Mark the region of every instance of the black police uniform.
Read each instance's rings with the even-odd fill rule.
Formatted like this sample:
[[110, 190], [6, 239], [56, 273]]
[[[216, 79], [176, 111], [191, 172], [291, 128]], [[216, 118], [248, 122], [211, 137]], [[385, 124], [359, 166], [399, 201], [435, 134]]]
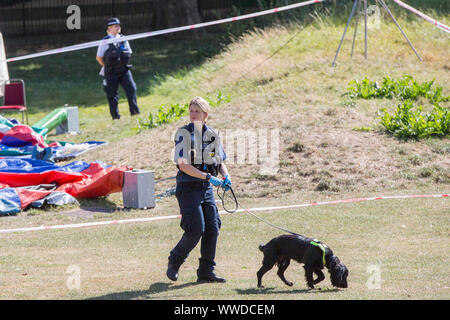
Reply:
[[[131, 53], [128, 47], [126, 47], [124, 42], [119, 41], [116, 43], [110, 43], [103, 56], [105, 77], [104, 90], [107, 96], [111, 115], [113, 119], [119, 119], [120, 117], [118, 106], [119, 96], [118, 88], [119, 84], [122, 85], [127, 97], [129, 106], [130, 114], [135, 115], [140, 113], [137, 103], [137, 97], [136, 93], [137, 89], [130, 70], [131, 66], [130, 63]], [[117, 18], [113, 18], [108, 21], [107, 25], [116, 24], [120, 24], [120, 22]], [[102, 39], [108, 39], [112, 36], [107, 35]]]
[[[216, 252], [216, 246], [221, 222], [214, 197], [214, 189], [208, 181], [191, 176], [179, 170], [177, 174], [176, 197], [178, 201], [182, 217], [180, 225], [184, 232], [183, 236], [176, 246], [171, 250], [169, 258], [169, 267], [177, 271], [181, 265], [201, 239], [201, 254], [199, 266], [197, 273], [199, 279], [211, 277], [215, 277], [213, 272], [215, 264], [214, 260]], [[184, 136], [177, 133], [175, 143], [176, 147], [175, 160], [177, 163], [178, 158], [182, 157], [186, 149], [190, 150], [190, 163], [198, 169], [216, 176], [220, 170], [221, 162], [226, 159], [226, 155], [214, 130], [204, 124], [202, 130], [202, 141], [201, 148], [203, 156], [205, 150], [214, 158], [207, 161], [201, 156], [202, 162], [195, 160], [193, 151], [195, 142], [194, 123], [190, 124], [181, 128], [189, 132], [189, 137]], [[186, 147], [181, 149], [177, 148], [184, 140], [190, 138], [191, 142], [183, 142]]]

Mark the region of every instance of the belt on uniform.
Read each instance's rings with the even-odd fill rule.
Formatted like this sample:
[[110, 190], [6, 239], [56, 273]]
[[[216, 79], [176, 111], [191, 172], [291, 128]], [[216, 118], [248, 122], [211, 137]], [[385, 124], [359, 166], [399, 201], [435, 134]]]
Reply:
[[177, 183], [179, 187], [185, 187], [198, 189], [202, 189], [208, 186], [209, 184], [209, 182], [207, 181], [204, 182], [200, 181], [190, 181], [188, 182], [181, 182]]

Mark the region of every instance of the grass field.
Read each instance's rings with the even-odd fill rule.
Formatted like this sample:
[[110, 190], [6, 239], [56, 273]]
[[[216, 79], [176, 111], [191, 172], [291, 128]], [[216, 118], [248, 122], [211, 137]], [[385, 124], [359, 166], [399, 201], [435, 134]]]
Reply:
[[[163, 104], [186, 103], [197, 94], [215, 100], [219, 92], [230, 98], [229, 102], [214, 108], [210, 120], [212, 126], [222, 131], [242, 129], [279, 129], [279, 170], [275, 176], [260, 174], [260, 164], [228, 162], [234, 188], [242, 204], [249, 208], [385, 195], [450, 193], [450, 137], [403, 141], [384, 134], [376, 114], [381, 109], [395, 110], [398, 99], [354, 100], [344, 95], [350, 81], [366, 77], [377, 81], [388, 75], [396, 79], [408, 73], [420, 82], [434, 80], [449, 94], [448, 35], [423, 21], [401, 16], [399, 21], [425, 61], [419, 62], [394, 25], [384, 16], [379, 30], [369, 32], [369, 61], [363, 58], [363, 34], [358, 34], [355, 57], [350, 59], [351, 29], [335, 68], [330, 67], [344, 27], [342, 17], [317, 15], [310, 24], [294, 24], [250, 31], [228, 42], [206, 35], [198, 40], [138, 40], [132, 43], [134, 70], [142, 121]], [[296, 232], [319, 239], [328, 244], [350, 270], [348, 290], [334, 290], [327, 274], [320, 290], [307, 290], [302, 267], [293, 262], [285, 275], [295, 286], [287, 288], [271, 270], [264, 278], [265, 290], [256, 289], [256, 273], [263, 258], [257, 247], [281, 233], [244, 213], [223, 215], [217, 255], [217, 273], [227, 278], [227, 284], [199, 285], [195, 283], [199, 252], [197, 247], [182, 267], [178, 282], [172, 284], [165, 276], [168, 253], [182, 235], [178, 219], [146, 223], [0, 235], [1, 299], [391, 299], [450, 299], [448, 242], [450, 205], [448, 198], [432, 199], [386, 200], [257, 213], [262, 217]], [[186, 118], [151, 130], [136, 131], [137, 118], [130, 118], [126, 101], [120, 100], [121, 120], [113, 122], [110, 118], [95, 60], [95, 49], [10, 64], [10, 75], [27, 80], [31, 124], [52, 110], [66, 103], [79, 106], [81, 133], [76, 136], [49, 136], [50, 139], [79, 142], [88, 140], [109, 141], [108, 145], [81, 156], [77, 160], [89, 161], [100, 160], [112, 165], [154, 170], [157, 179], [173, 176], [177, 173], [171, 159], [173, 132], [186, 122]], [[24, 211], [16, 216], [0, 218], [1, 229], [179, 214], [174, 197], [164, 198], [155, 209], [124, 211], [121, 194], [114, 194], [104, 199], [81, 201], [81, 206]], [[79, 288], [71, 288], [72, 272], [80, 272]], [[157, 185], [159, 193], [171, 186], [171, 181]], [[448, 14], [435, 16], [448, 25]]]
[[[260, 242], [264, 243], [281, 233], [277, 229], [272, 229], [245, 213], [222, 216], [222, 226], [217, 255], [217, 273], [227, 278], [227, 284], [197, 285], [195, 271], [198, 265], [198, 248], [194, 250], [180, 271], [180, 279], [175, 284], [165, 277], [168, 253], [181, 235], [178, 219], [150, 223], [55, 231], [48, 231], [2, 236], [2, 298], [25, 299], [259, 299], [448, 299], [449, 288], [448, 253], [448, 211], [444, 212], [443, 208], [448, 207], [447, 199], [433, 200], [391, 200], [298, 210], [289, 210], [270, 213], [258, 213], [261, 217], [299, 232], [325, 240], [350, 270], [348, 290], [336, 290], [330, 284], [329, 277], [319, 286], [322, 290], [308, 290], [304, 278], [303, 267], [293, 262], [286, 273], [286, 278], [294, 282], [294, 287], [287, 287], [278, 278], [274, 269], [263, 278], [266, 289], [256, 289], [256, 272], [261, 265], [262, 255], [257, 248]], [[71, 270], [79, 270], [80, 280], [79, 289], [69, 289], [67, 282], [73, 274]], [[380, 270], [378, 285], [373, 285], [370, 271], [374, 266]]]

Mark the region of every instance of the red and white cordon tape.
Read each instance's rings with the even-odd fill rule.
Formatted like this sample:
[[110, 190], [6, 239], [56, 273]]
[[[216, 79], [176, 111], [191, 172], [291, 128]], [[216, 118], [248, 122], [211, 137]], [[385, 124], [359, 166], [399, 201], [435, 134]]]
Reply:
[[[317, 3], [323, 2], [326, 0], [312, 0], [310, 1], [302, 2], [281, 7], [258, 12], [239, 16], [202, 23], [167, 29], [142, 33], [126, 36], [120, 38], [121, 41], [126, 41], [172, 33], [200, 28], [252, 18], [265, 15], [277, 13]], [[37, 53], [0, 60], [0, 62], [12, 62], [29, 59], [55, 54], [80, 50], [98, 46], [104, 44], [108, 44], [117, 42], [117, 39], [113, 38], [88, 42]], [[437, 27], [447, 32], [450, 32], [450, 28], [434, 19], [426, 15], [412, 7], [398, 0], [394, 0], [397, 4], [414, 13], [420, 16], [424, 19], [432, 23]]]
[[[197, 24], [149, 32], [142, 33], [121, 37], [119, 41], [126, 41], [139, 39], [149, 37], [195, 29], [232, 22], [238, 21], [265, 15], [277, 13], [313, 4], [323, 2], [326, 0], [312, 0], [310, 1], [302, 2], [281, 7], [244, 15]], [[22, 60], [29, 59], [66, 52], [74, 51], [98, 46], [103, 44], [107, 44], [117, 42], [116, 37], [111, 39], [105, 39], [59, 48], [38, 53], [15, 57], [6, 59], [7, 62], [12, 62]]]
[[392, 0], [395, 2], [400, 6], [418, 15], [425, 20], [426, 20], [430, 22], [437, 27], [442, 30], [448, 33], [450, 33], [450, 28], [437, 20], [430, 17], [416, 9], [406, 4], [399, 0]]
[[[339, 200], [335, 200], [302, 204], [289, 205], [285, 206], [267, 207], [244, 209], [238, 209], [236, 213], [244, 212], [267, 211], [281, 210], [305, 207], [311, 207], [323, 205], [351, 203], [379, 200], [400, 199], [431, 198], [445, 198], [449, 197], [449, 194], [435, 194], [433, 195], [410, 195], [384, 196], [364, 198], [358, 198]], [[6, 229], [0, 230], [0, 234], [13, 233], [48, 230], [67, 229], [86, 227], [111, 225], [115, 225], [131, 223], [137, 223], [180, 218], [182, 215], [173, 215], [169, 216], [165, 216], [141, 218], [95, 222], [72, 224], [45, 226], [10, 229]], [[219, 214], [223, 215], [228, 213], [225, 211], [219, 211]]]

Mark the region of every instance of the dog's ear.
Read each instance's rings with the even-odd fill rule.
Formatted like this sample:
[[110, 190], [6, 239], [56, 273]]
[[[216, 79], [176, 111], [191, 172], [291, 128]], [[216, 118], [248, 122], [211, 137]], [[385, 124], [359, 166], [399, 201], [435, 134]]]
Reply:
[[340, 262], [340, 260], [335, 256], [334, 255], [330, 261], [330, 266], [329, 270], [331, 278], [332, 285], [336, 287], [344, 288], [348, 288], [347, 282], [348, 270], [346, 266]]
[[335, 266], [340, 264], [341, 263], [338, 257], [334, 255], [333, 254], [330, 258], [330, 269], [333, 269]]
[[346, 266], [342, 264], [343, 270], [344, 270], [343, 275], [341, 279], [341, 284], [343, 288], [347, 288], [348, 286], [347, 279], [349, 272]]

